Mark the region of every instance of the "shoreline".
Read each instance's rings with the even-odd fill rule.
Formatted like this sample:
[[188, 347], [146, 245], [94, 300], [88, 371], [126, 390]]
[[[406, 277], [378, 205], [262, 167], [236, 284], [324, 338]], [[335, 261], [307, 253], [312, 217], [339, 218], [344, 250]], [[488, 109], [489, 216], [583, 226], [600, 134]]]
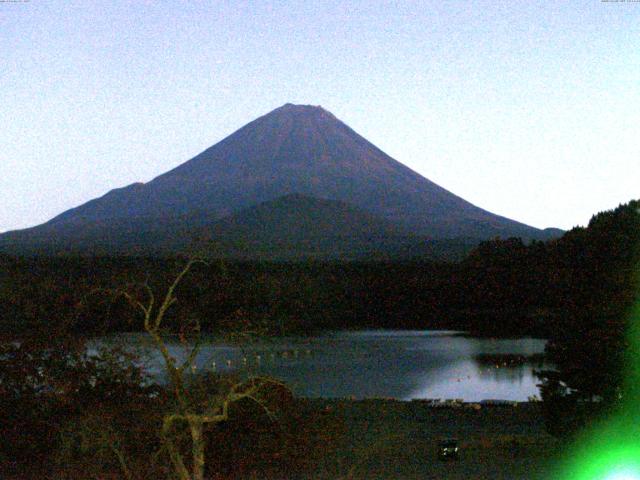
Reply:
[[[553, 478], [551, 473], [553, 462], [561, 447], [560, 441], [545, 431], [541, 402], [512, 402], [508, 404], [483, 404], [477, 409], [477, 402], [464, 402], [455, 407], [431, 407], [428, 402], [419, 400], [375, 399], [354, 400], [348, 399], [298, 399], [308, 411], [322, 411], [324, 415], [344, 424], [345, 434], [336, 440], [337, 452], [325, 460], [325, 465], [340, 465], [341, 468], [315, 473], [304, 478], [318, 480], [340, 479], [347, 465], [352, 473], [350, 479], [410, 480], [427, 479], [490, 479], [530, 480]], [[444, 462], [438, 458], [439, 441], [456, 438], [460, 449], [458, 460]]]

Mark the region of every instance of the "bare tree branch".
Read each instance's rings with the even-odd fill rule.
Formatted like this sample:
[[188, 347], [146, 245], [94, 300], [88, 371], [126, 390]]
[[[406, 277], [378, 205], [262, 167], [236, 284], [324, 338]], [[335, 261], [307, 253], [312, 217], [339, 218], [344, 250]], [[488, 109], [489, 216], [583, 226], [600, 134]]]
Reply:
[[[223, 422], [229, 420], [229, 409], [232, 404], [246, 399], [259, 405], [271, 421], [276, 421], [275, 414], [260, 396], [271, 385], [284, 387], [284, 383], [269, 377], [254, 377], [243, 382], [231, 383], [224, 394], [212, 396], [213, 403], [203, 411], [202, 406], [194, 405], [187, 394], [184, 376], [185, 370], [193, 365], [201, 348], [201, 326], [199, 320], [195, 320], [193, 330], [196, 334], [194, 344], [189, 349], [185, 359], [178, 365], [176, 360], [171, 354], [161, 333], [163, 321], [168, 311], [177, 301], [176, 290], [186, 275], [196, 263], [207, 263], [199, 259], [190, 259], [172, 282], [157, 309], [154, 294], [148, 283], [127, 285], [124, 290], [110, 290], [111, 294], [123, 296], [132, 307], [141, 311], [144, 315], [144, 328], [163, 358], [166, 372], [178, 405], [178, 411], [166, 414], [163, 419], [161, 436], [175, 473], [180, 480], [203, 480], [205, 461], [205, 442], [203, 425]], [[187, 423], [191, 438], [192, 461], [191, 472], [186, 466], [182, 454], [174, 441], [175, 435], [174, 426], [180, 423]], [[145, 299], [141, 299], [135, 294], [140, 292], [140, 288], [144, 293]], [[124, 470], [125, 475], [129, 480], [131, 472]], [[180, 338], [184, 345], [188, 345], [187, 339]], [[120, 460], [119, 452], [114, 452]]]

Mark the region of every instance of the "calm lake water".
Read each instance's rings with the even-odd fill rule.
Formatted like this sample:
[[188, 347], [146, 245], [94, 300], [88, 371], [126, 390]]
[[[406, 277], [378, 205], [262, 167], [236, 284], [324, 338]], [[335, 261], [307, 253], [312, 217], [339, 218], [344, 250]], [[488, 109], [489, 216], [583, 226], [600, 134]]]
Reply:
[[[391, 397], [404, 400], [430, 398], [457, 398], [472, 402], [487, 399], [524, 400], [539, 393], [533, 370], [542, 368], [541, 355], [544, 350], [545, 340], [528, 338], [516, 339], [492, 339], [468, 337], [455, 332], [443, 331], [381, 331], [334, 332], [312, 337], [291, 337], [274, 339], [239, 347], [214, 338], [207, 339], [195, 363], [195, 371], [212, 370], [220, 373], [265, 374], [284, 380], [296, 395], [311, 397], [351, 397], [360, 398]], [[136, 334], [118, 338], [147, 352], [144, 362], [151, 373], [161, 378], [160, 359], [156, 352], [147, 348], [145, 335]], [[184, 349], [177, 341], [169, 344], [172, 354], [178, 358], [184, 358]], [[106, 343], [116, 340], [112, 337], [101, 340]]]

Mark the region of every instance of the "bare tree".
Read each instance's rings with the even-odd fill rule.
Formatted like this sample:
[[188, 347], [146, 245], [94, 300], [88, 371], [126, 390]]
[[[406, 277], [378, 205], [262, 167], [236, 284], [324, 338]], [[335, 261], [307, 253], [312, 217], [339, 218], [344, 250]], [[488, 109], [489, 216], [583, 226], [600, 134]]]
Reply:
[[[215, 395], [204, 405], [193, 402], [188, 394], [185, 373], [193, 366], [201, 347], [200, 324], [197, 319], [194, 326], [195, 338], [193, 345], [183, 340], [186, 350], [186, 358], [180, 362], [172, 356], [162, 335], [163, 320], [168, 311], [177, 301], [176, 290], [184, 278], [196, 263], [207, 263], [198, 259], [191, 259], [178, 274], [160, 301], [156, 303], [156, 297], [148, 284], [131, 285], [128, 289], [116, 291], [125, 298], [131, 306], [141, 311], [144, 316], [144, 329], [151, 338], [155, 347], [162, 355], [164, 366], [177, 407], [175, 411], [165, 414], [162, 425], [161, 435], [175, 472], [180, 480], [200, 480], [204, 479], [205, 463], [205, 450], [204, 425], [223, 422], [229, 419], [229, 409], [232, 404], [244, 400], [255, 402], [272, 419], [276, 418], [261, 396], [271, 386], [284, 386], [280, 381], [267, 377], [252, 377], [245, 381], [231, 383], [226, 391], [219, 395]], [[183, 454], [175, 443], [176, 431], [180, 428], [186, 428], [190, 435], [192, 464], [190, 470], [186, 465]]]

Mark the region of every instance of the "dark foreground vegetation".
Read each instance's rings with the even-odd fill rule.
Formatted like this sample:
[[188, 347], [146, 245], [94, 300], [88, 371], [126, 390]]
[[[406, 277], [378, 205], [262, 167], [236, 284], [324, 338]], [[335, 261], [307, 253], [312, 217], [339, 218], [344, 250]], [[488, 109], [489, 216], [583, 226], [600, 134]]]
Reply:
[[[343, 448], [352, 426], [346, 416], [326, 415], [326, 410], [292, 398], [285, 386], [269, 381], [257, 384], [248, 379], [221, 377], [183, 369], [181, 380], [160, 386], [149, 381], [129, 352], [117, 349], [88, 354], [83, 340], [89, 335], [137, 330], [152, 334], [148, 320], [158, 317], [163, 299], [185, 264], [185, 259], [119, 258], [22, 258], [2, 256], [0, 262], [0, 328], [4, 339], [0, 351], [0, 463], [4, 474], [20, 478], [169, 478], [181, 475], [175, 452], [189, 465], [203, 452], [202, 475], [211, 478], [301, 478], [334, 467], [331, 478], [357, 478], [354, 460], [332, 450]], [[516, 238], [483, 243], [463, 261], [452, 265], [422, 262], [384, 263], [196, 263], [175, 287], [174, 297], [154, 332], [193, 336], [205, 331], [238, 331], [269, 335], [339, 328], [456, 328], [487, 335], [537, 335], [549, 338], [547, 355], [558, 369], [541, 373], [544, 418], [548, 431], [559, 437], [574, 432], [600, 412], [613, 409], [630, 396], [624, 383], [625, 362], [638, 361], [636, 347], [628, 342], [627, 330], [634, 319], [630, 312], [638, 294], [636, 280], [640, 234], [640, 202], [634, 202], [595, 216], [587, 228], [575, 228], [560, 239], [526, 245]], [[235, 398], [222, 421], [212, 421], [226, 398]], [[149, 303], [149, 292], [161, 292], [156, 303]], [[179, 417], [176, 424], [165, 425], [170, 415]], [[376, 418], [386, 413], [376, 410], [367, 413]]]
[[[248, 398], [232, 403], [227, 421], [204, 426], [202, 433], [203, 450], [202, 477], [192, 474], [192, 440], [185, 425], [176, 425], [165, 435], [163, 423], [169, 413], [182, 411], [172, 388], [141, 381], [144, 377], [123, 352], [104, 351], [92, 357], [79, 352], [76, 345], [49, 344], [46, 348], [28, 342], [19, 346], [4, 347], [2, 351], [3, 366], [0, 375], [0, 408], [3, 414], [0, 420], [0, 477], [5, 478], [35, 479], [122, 478], [128, 480], [154, 478], [253, 478], [286, 478], [310, 470], [317, 465], [331, 429], [319, 412], [304, 412], [285, 388], [275, 385], [261, 390], [259, 404]], [[224, 395], [239, 380], [206, 375], [191, 375], [185, 384], [189, 402], [205, 409], [208, 401]], [[170, 445], [180, 453], [189, 476], [181, 476], [173, 463], [169, 450]]]

